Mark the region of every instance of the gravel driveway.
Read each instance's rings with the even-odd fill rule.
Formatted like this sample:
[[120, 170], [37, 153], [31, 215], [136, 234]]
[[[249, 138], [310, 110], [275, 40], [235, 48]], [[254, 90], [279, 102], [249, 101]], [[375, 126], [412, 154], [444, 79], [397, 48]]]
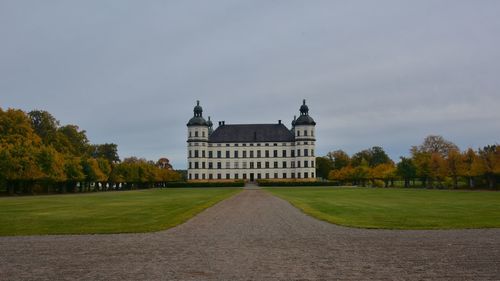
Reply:
[[303, 214], [288, 203], [261, 190], [246, 190], [208, 209], [184, 224], [166, 231], [144, 234], [90, 235], [11, 237], [0, 237], [0, 280], [227, 280], [467, 280], [500, 280], [500, 229], [480, 230], [422, 231], [365, 230], [341, 227], [313, 219]]

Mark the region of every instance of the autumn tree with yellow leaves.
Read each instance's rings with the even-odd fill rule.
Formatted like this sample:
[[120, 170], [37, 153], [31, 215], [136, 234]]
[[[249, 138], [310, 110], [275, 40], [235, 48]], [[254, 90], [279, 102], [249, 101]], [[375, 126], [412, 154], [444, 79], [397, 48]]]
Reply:
[[[150, 163], [146, 165], [142, 161], [126, 163], [135, 172], [116, 175], [121, 167], [116, 144], [90, 144], [85, 131], [74, 125], [60, 125], [59, 121], [46, 111], [34, 110], [27, 113], [21, 110], [11, 109], [4, 110], [0, 108], [0, 188], [7, 188], [8, 193], [29, 193], [51, 192], [100, 191], [122, 189], [127, 186], [133, 186], [128, 182], [141, 183], [138, 187], [148, 187], [170, 181], [176, 181], [180, 179], [180, 175], [171, 169], [166, 158], [162, 158], [163, 168]], [[169, 170], [164, 169], [169, 166]]]
[[461, 152], [456, 144], [443, 138], [442, 136], [430, 135], [419, 145], [411, 147], [410, 151], [411, 157], [402, 157], [396, 165], [387, 155], [381, 147], [375, 147], [363, 150], [350, 156], [342, 150], [337, 150], [329, 153], [319, 161], [317, 167], [323, 174], [328, 172], [328, 179], [339, 183], [365, 186], [368, 180], [371, 186], [392, 186], [395, 180], [402, 180], [404, 187], [414, 186], [417, 180], [423, 188], [453, 188], [466, 187], [470, 188], [485, 187], [492, 189], [496, 188], [500, 177], [500, 145], [488, 145], [477, 150], [469, 148]]

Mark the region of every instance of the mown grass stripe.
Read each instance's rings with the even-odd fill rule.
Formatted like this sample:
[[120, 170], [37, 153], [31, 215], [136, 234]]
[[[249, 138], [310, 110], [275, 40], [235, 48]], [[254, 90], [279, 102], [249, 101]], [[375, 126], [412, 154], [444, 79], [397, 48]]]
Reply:
[[161, 189], [134, 191], [69, 195], [35, 196], [12, 198], [0, 198], [0, 235], [75, 234], [120, 233], [147, 232], [163, 230], [180, 224], [214, 204], [241, 191], [241, 189], [231, 188], [186, 188], [184, 189]]
[[286, 200], [307, 214], [322, 220], [341, 225], [362, 228], [401, 229], [455, 229], [478, 228], [500, 228], [500, 192], [476, 191], [428, 190], [419, 189], [341, 188], [300, 188], [267, 188], [266, 190]]

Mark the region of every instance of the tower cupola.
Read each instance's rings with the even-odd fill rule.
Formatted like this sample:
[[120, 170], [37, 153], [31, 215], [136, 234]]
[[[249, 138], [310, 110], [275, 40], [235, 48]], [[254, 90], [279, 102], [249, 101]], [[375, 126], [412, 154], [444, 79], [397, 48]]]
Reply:
[[208, 126], [208, 124], [206, 120], [202, 117], [202, 114], [203, 110], [200, 104], [199, 100], [198, 100], [196, 105], [193, 110], [194, 114], [194, 115], [189, 121], [187, 125], [188, 126]]
[[306, 101], [304, 98], [302, 106], [300, 108], [300, 115], [295, 122], [294, 126], [305, 125], [316, 125], [316, 124], [313, 118], [309, 116], [308, 111], [309, 113], [309, 109], [307, 105], [306, 106]]

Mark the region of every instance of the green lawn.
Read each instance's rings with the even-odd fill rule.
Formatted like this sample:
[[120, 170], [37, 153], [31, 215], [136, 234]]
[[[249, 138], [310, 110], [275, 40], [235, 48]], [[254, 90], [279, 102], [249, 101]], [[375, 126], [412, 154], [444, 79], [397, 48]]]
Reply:
[[442, 229], [465, 228], [500, 228], [500, 192], [408, 189], [356, 188], [311, 188], [267, 188], [266, 190], [286, 200], [313, 217], [333, 223], [346, 226], [365, 228], [403, 229]]
[[137, 191], [115, 192], [104, 192], [88, 194], [16, 197], [0, 198], [0, 235], [70, 234], [146, 232], [163, 230], [184, 222], [208, 207], [242, 190], [241, 189], [219, 188], [187, 188], [185, 189], [157, 189]]

